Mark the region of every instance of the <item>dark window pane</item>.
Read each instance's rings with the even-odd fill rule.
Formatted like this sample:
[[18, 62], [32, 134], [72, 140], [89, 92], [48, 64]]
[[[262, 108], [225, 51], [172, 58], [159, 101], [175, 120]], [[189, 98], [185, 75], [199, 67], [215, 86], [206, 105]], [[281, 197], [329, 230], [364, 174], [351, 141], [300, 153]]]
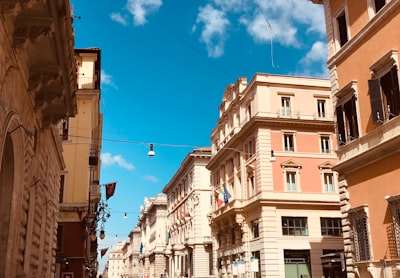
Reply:
[[343, 14], [338, 17], [337, 19], [339, 34], [340, 46], [343, 46], [348, 40], [347, 27], [346, 16], [344, 12]]
[[376, 13], [381, 10], [386, 3], [386, 0], [375, 0], [375, 11]]
[[385, 116], [383, 107], [383, 103], [380, 86], [380, 80], [378, 79], [371, 79], [373, 80], [368, 80], [370, 99], [371, 107], [371, 112], [374, 122], [381, 123], [385, 120]]

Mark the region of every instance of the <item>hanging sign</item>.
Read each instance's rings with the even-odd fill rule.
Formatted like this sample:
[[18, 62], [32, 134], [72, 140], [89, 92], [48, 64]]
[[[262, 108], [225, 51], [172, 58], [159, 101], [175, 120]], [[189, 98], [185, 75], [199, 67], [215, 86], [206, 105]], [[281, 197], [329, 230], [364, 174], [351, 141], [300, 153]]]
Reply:
[[251, 257], [250, 262], [250, 271], [253, 272], [259, 272], [259, 269], [258, 258], [255, 257]]
[[238, 273], [240, 274], [244, 274], [245, 272], [245, 262], [243, 260], [239, 260], [238, 263]]
[[238, 263], [237, 262], [233, 262], [232, 269], [232, 275], [238, 275]]

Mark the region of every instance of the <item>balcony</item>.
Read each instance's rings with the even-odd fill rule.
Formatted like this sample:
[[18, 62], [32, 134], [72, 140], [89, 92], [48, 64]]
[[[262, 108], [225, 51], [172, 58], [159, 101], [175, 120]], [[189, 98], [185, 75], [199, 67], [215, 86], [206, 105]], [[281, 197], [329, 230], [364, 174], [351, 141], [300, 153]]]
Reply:
[[400, 151], [399, 147], [400, 141], [400, 117], [396, 117], [387, 122], [363, 136], [356, 139], [341, 147], [337, 151], [338, 157], [340, 162], [332, 169], [339, 172], [348, 171], [346, 170], [354, 171], [376, 161]]
[[23, 1], [9, 0], [0, 5], [0, 12], [4, 18], [12, 17], [11, 24], [5, 24], [11, 45], [15, 50], [16, 57], [20, 62], [21, 71], [27, 73], [28, 91], [42, 128], [46, 128], [50, 125], [55, 124], [67, 116], [75, 116], [77, 112], [75, 93], [77, 88], [76, 69], [74, 54], [74, 38], [72, 26], [72, 15], [70, 9], [70, 4], [68, 0], [52, 1], [44, 1], [27, 0]]
[[101, 198], [100, 185], [98, 180], [94, 181], [93, 180], [90, 186], [90, 196], [91, 202], [99, 202]]

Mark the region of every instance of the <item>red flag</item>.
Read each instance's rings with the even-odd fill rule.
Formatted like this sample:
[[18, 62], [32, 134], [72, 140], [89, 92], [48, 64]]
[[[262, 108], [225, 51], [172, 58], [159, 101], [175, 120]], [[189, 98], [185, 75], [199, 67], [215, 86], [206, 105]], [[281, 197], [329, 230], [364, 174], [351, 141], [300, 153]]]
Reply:
[[105, 255], [108, 250], [108, 248], [103, 248], [105, 249], [101, 249], [100, 253], [101, 251], [101, 258]]
[[112, 182], [114, 183], [110, 183], [105, 185], [106, 189], [106, 200], [107, 200], [114, 195], [115, 190], [116, 186], [116, 182]]

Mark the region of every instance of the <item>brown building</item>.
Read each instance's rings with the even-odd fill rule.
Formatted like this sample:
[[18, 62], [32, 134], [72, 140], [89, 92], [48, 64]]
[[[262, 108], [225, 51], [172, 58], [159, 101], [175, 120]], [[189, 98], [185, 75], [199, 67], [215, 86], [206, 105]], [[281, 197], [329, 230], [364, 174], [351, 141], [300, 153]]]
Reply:
[[323, 4], [325, 12], [328, 46], [328, 64], [331, 80], [333, 103], [336, 112], [335, 123], [338, 142], [338, 163], [333, 169], [339, 173], [339, 186], [343, 217], [345, 252], [348, 277], [400, 277], [400, 189], [399, 185], [400, 167], [400, 118], [399, 61], [398, 52], [400, 45], [400, 0], [313, 0], [314, 3]]
[[61, 140], [55, 125], [64, 117], [76, 115], [76, 70], [73, 45], [74, 43], [69, 0], [51, 1], [23, 1], [9, 0], [0, 2], [0, 190], [0, 277], [53, 277], [55, 272], [58, 207], [60, 188], [60, 172], [65, 167], [62, 152]]

